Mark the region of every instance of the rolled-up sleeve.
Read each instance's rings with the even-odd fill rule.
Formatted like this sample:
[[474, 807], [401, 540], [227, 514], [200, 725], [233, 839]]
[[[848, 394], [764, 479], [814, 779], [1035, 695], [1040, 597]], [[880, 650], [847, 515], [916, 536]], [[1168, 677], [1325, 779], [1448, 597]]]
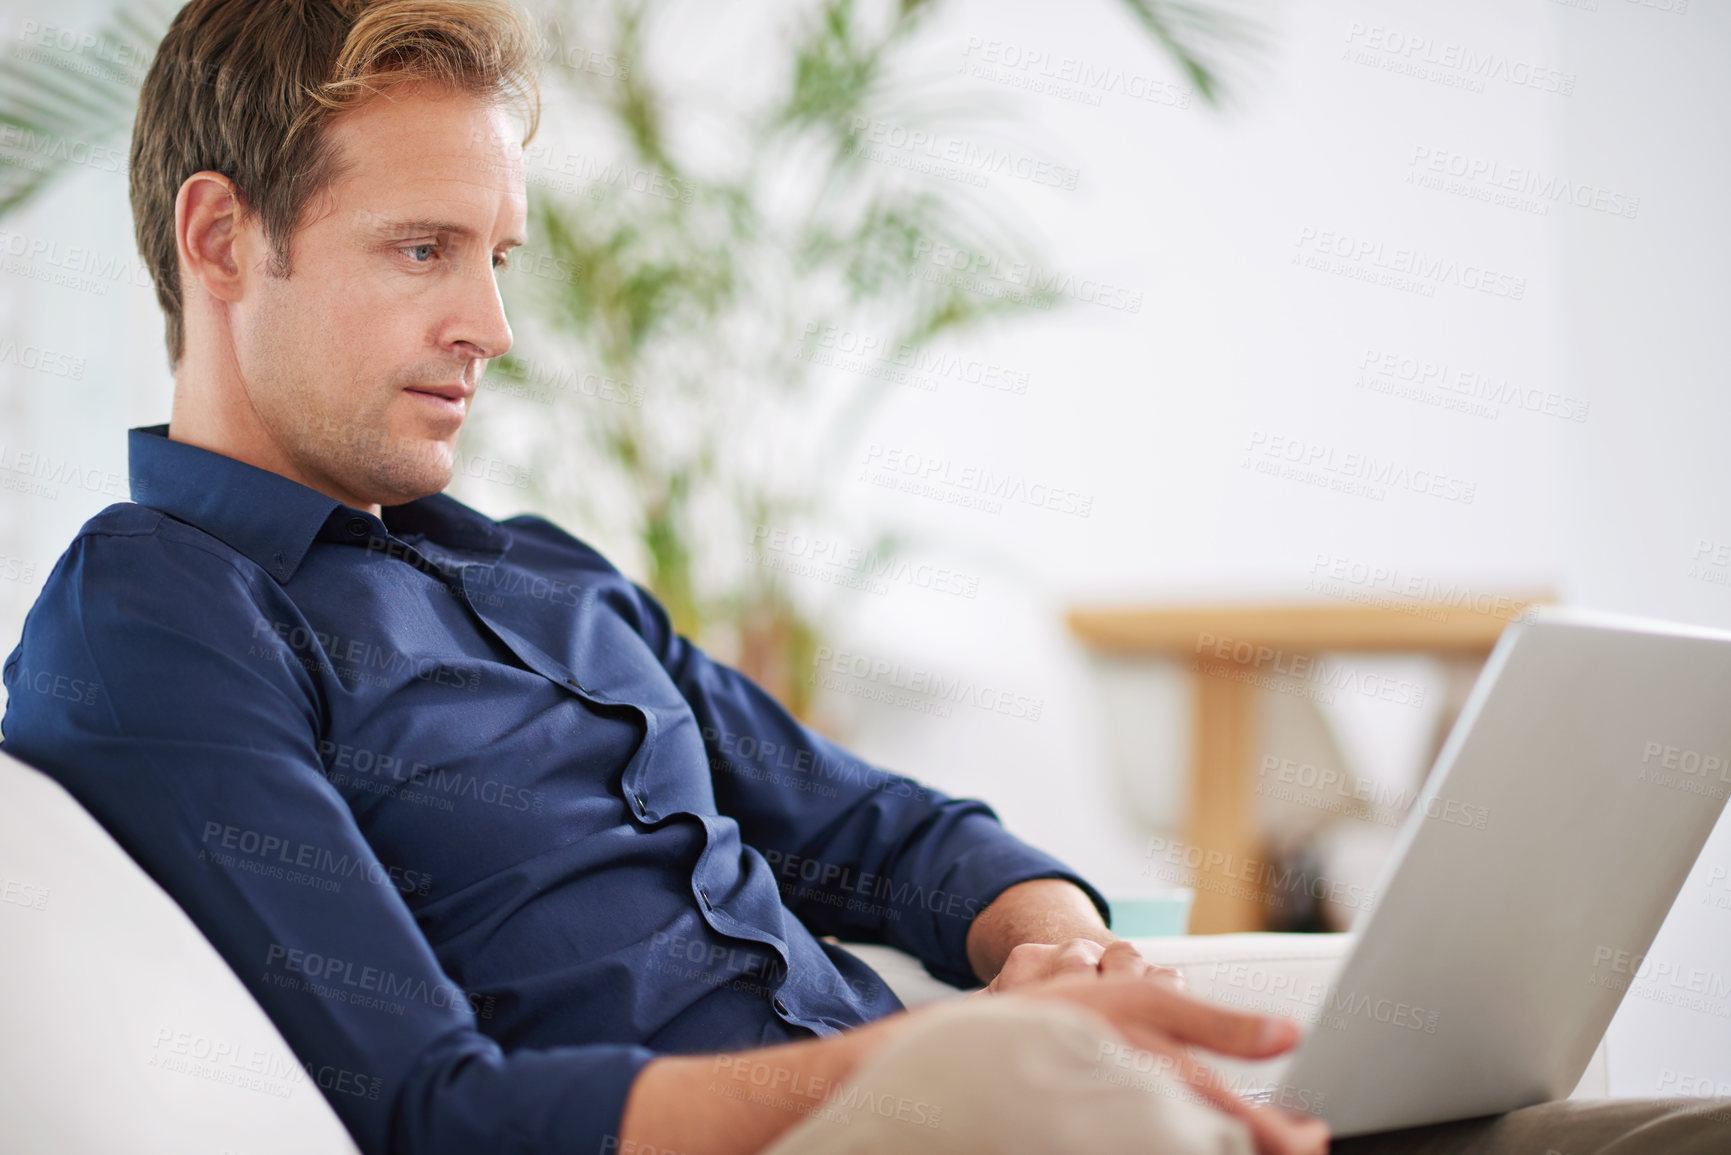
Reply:
[[956, 986], [979, 985], [967, 957], [966, 936], [973, 919], [1006, 888], [1036, 878], [1064, 878], [1082, 889], [1106, 919], [1110, 917], [1105, 897], [1067, 864], [1011, 835], [982, 800], [954, 798], [908, 777], [871, 765], [798, 721], [764, 689], [674, 631], [664, 609], [648, 591], [632, 582], [634, 623], [668, 670], [702, 727], [719, 809], [738, 823], [744, 843], [763, 855], [779, 881], [786, 905], [815, 933], [894, 946], [920, 959], [931, 974]]
[[[168, 542], [150, 532], [85, 533], [60, 561], [3, 672], [10, 697], [4, 723], [5, 750], [59, 780], [189, 915], [271, 1019], [301, 1062], [351, 1072], [342, 1089], [325, 1089], [331, 1106], [367, 1155], [438, 1155], [492, 1151], [553, 1154], [609, 1149], [632, 1081], [654, 1054], [641, 1046], [605, 1044], [505, 1051], [478, 1028], [476, 997], [460, 990], [443, 970], [398, 888], [414, 863], [381, 863], [320, 766], [320, 696], [296, 652], [260, 621], [294, 614], [294, 607], [262, 572], [182, 541]], [[340, 863], [340, 888], [295, 884], [278, 871], [235, 869], [217, 859], [234, 846], [272, 849], [278, 861]], [[65, 695], [30, 692], [32, 682], [69, 687]], [[358, 1079], [378, 1095], [347, 1093]]]

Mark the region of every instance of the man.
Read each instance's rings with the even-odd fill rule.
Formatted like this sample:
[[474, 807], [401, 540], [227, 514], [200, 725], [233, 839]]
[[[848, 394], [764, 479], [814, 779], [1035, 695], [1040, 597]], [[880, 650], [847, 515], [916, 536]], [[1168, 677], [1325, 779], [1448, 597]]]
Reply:
[[[170, 423], [130, 434], [133, 498], [92, 518], [54, 569], [7, 666], [6, 748], [61, 781], [189, 913], [306, 1063], [341, 1073], [324, 1090], [364, 1152], [1092, 1150], [1322, 1152], [1322, 1124], [1237, 1100], [1188, 1056], [1189, 1044], [1256, 1058], [1291, 1048], [1294, 1026], [1192, 1001], [1108, 931], [1100, 894], [1061, 863], [1005, 833], [989, 810], [868, 765], [798, 724], [757, 687], [674, 633], [659, 604], [592, 549], [538, 517], [496, 523], [446, 497], [456, 439], [487, 364], [512, 343], [494, 278], [526, 224], [521, 146], [535, 130], [527, 37], [512, 9], [490, 0], [192, 0], [169, 29], [142, 92], [130, 173], [137, 234], [164, 309], [176, 390]], [[877, 976], [821, 935], [890, 942], [957, 984], [989, 983], [980, 999], [907, 1014]], [[1147, 1091], [1105, 1087], [1094, 1075], [1107, 1048], [1158, 1052], [1171, 1076]], [[100, 692], [79, 702], [19, 691], [44, 670], [85, 679]], [[825, 1107], [840, 1099], [874, 1104], [855, 1122]], [[521, 140], [507, 109], [529, 109]]]

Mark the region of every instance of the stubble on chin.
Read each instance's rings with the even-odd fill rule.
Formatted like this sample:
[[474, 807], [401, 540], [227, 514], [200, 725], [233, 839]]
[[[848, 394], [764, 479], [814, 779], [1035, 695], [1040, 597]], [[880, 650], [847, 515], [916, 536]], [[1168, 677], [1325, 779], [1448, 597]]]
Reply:
[[[377, 396], [359, 374], [350, 383], [353, 390], [346, 398], [321, 386], [303, 367], [306, 345], [340, 345], [340, 335], [331, 329], [329, 316], [317, 315], [309, 325], [299, 322], [305, 310], [277, 291], [261, 299], [246, 363], [256, 374], [241, 376], [248, 404], [304, 482], [324, 491], [335, 491], [357, 506], [401, 504], [443, 491], [455, 473], [455, 443], [392, 427], [405, 415], [397, 410], [402, 390], [391, 387]], [[288, 340], [305, 329], [315, 334], [312, 342]], [[278, 290], [286, 288], [286, 282], [267, 279], [260, 284]]]
[[455, 450], [453, 443], [391, 431], [385, 414], [377, 414], [373, 420], [336, 420], [324, 415], [312, 421], [306, 445], [317, 446], [318, 469], [360, 500], [385, 506], [401, 504], [444, 491], [454, 474]]

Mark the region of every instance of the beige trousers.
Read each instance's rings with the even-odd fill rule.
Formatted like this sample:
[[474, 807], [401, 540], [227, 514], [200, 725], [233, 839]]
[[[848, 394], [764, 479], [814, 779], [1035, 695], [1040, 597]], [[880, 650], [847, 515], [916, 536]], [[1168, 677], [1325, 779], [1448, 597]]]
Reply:
[[[922, 1010], [927, 1019], [862, 1065], [838, 1092], [761, 1155], [959, 1155], [1254, 1155], [1245, 1125], [1201, 1103], [1181, 1082], [1129, 1047], [1106, 1021], [1091, 1012], [1065, 1005], [970, 998]], [[1720, 1155], [1731, 1153], [1731, 1099], [1558, 1101], [1497, 1117], [1335, 1141], [1331, 1150], [1344, 1155]]]
[[1054, 1003], [1029, 1004], [975, 997], [921, 1009], [925, 1020], [866, 1061], [826, 1104], [764, 1151], [763, 1155], [953, 1155], [964, 1152], [1027, 1155], [1254, 1155], [1248, 1131], [1241, 1123], [1196, 1101], [1182, 1084], [1154, 1068], [1145, 1053], [1133, 1051], [1103, 1018], [1080, 1008]]

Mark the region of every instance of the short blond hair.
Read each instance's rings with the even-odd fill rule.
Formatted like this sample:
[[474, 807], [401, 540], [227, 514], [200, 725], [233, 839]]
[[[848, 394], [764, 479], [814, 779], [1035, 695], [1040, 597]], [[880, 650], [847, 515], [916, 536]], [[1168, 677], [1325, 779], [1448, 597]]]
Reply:
[[290, 275], [290, 240], [310, 200], [340, 176], [345, 166], [326, 131], [333, 119], [386, 89], [406, 83], [433, 82], [514, 106], [523, 114], [526, 145], [539, 126], [540, 104], [535, 68], [541, 53], [536, 33], [521, 11], [506, 0], [191, 0], [173, 19], [143, 84], [130, 150], [130, 194], [137, 241], [164, 313], [170, 367], [178, 364], [184, 352], [184, 320], [174, 221], [176, 196], [185, 179], [198, 171], [217, 171], [235, 183], [244, 215], [260, 220], [272, 251], [272, 273]]

